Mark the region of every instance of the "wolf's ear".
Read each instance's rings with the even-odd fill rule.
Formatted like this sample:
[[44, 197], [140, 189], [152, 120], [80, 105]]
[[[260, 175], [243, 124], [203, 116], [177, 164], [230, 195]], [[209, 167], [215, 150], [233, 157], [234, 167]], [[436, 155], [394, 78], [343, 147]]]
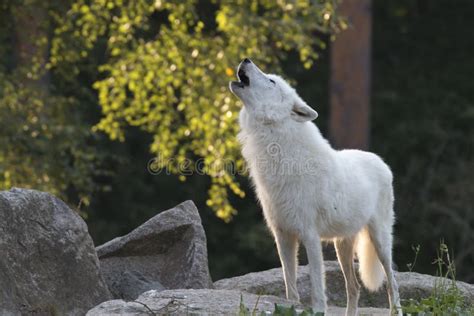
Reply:
[[300, 100], [296, 100], [296, 101], [293, 106], [291, 113], [291, 118], [296, 121], [298, 122], [302, 122], [311, 121], [317, 118], [318, 117], [318, 113], [306, 104], [304, 101]]

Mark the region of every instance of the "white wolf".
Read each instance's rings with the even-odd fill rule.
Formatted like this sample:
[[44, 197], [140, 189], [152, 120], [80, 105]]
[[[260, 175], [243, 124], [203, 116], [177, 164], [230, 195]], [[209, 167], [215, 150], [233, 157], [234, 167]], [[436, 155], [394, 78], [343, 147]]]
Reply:
[[325, 311], [326, 303], [321, 240], [333, 240], [340, 265], [345, 277], [347, 298], [346, 315], [356, 315], [360, 288], [353, 266], [353, 258], [356, 251], [360, 266], [359, 273], [364, 285], [371, 291], [378, 290], [386, 276], [391, 310], [401, 315], [398, 288], [392, 268], [392, 227], [394, 222], [393, 203], [392, 174], [388, 166], [375, 154], [357, 150], [334, 150], [311, 121], [318, 116], [281, 77], [264, 73], [246, 57], [238, 67], [238, 81], [230, 82], [230, 90], [245, 103], [240, 113], [240, 132], [238, 136], [242, 146], [242, 153], [247, 162], [266, 221], [275, 239], [284, 273], [287, 299], [299, 300], [296, 284], [297, 252], [300, 240], [305, 246], [309, 262], [312, 305], [315, 311]]

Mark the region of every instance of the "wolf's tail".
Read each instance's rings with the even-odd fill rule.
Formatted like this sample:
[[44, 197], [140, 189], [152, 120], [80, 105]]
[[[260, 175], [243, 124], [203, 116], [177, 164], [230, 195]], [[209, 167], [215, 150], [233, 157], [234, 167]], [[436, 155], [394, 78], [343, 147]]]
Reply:
[[359, 273], [362, 281], [364, 285], [367, 289], [371, 291], [375, 291], [379, 289], [383, 282], [385, 277], [383, 267], [378, 257], [375, 249], [367, 229], [363, 229], [357, 236], [356, 247], [356, 251], [359, 263]]

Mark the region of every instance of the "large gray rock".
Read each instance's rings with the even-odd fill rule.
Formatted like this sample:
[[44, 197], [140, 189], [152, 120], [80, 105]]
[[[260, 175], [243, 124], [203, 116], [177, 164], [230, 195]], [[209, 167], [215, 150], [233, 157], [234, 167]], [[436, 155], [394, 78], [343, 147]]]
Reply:
[[116, 238], [97, 248], [102, 273], [114, 298], [131, 300], [148, 290], [157, 290], [185, 288], [212, 288], [213, 286], [208, 267], [206, 237], [197, 208], [192, 201], [187, 201], [171, 209], [158, 214], [125, 236]]
[[84, 221], [62, 201], [49, 194], [37, 191], [16, 188], [9, 191], [0, 191], [0, 315], [82, 315], [92, 307], [111, 298], [107, 288], [99, 272], [99, 265], [93, 243]]
[[[261, 296], [238, 291], [228, 290], [217, 290], [207, 289], [189, 290], [184, 289], [180, 290], [168, 290], [160, 292], [154, 290], [144, 293], [134, 301], [114, 300], [102, 303], [89, 311], [86, 316], [108, 316], [116, 315], [127, 316], [150, 315], [239, 315], [241, 301], [251, 316], [254, 310], [258, 315], [261, 312], [273, 312], [276, 304], [289, 307], [293, 305], [301, 309], [297, 303], [274, 296], [264, 295]], [[371, 308], [359, 310], [361, 315], [388, 315], [388, 310]], [[340, 308], [330, 307], [327, 315], [344, 315], [344, 309]]]
[[[281, 268], [277, 268], [270, 270], [248, 274], [232, 278], [220, 280], [214, 283], [216, 289], [228, 289], [245, 291], [250, 293], [274, 295], [280, 297], [285, 297], [285, 287]], [[432, 276], [415, 273], [405, 272], [395, 272], [395, 276], [398, 282], [400, 291], [400, 295], [402, 299], [418, 299], [426, 297], [431, 294], [434, 288], [435, 282], [438, 278]], [[337, 261], [325, 261], [326, 281], [326, 292], [328, 299], [328, 305], [345, 306], [346, 302], [345, 285], [343, 276]], [[372, 293], [362, 288], [359, 304], [359, 306], [384, 307], [388, 307], [388, 299], [384, 285], [379, 291]], [[298, 269], [297, 282], [298, 289], [302, 303], [307, 305], [310, 304], [310, 280], [307, 266], [300, 266]], [[456, 282], [461, 293], [468, 302], [474, 302], [474, 286], [463, 282]]]

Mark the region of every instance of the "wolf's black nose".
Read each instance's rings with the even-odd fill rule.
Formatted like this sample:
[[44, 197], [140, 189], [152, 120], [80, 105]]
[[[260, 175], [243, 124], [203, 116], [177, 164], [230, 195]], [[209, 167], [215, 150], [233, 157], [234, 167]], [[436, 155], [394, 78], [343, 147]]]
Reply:
[[247, 63], [245, 64], [251, 63], [251, 60], [249, 58], [245, 58], [243, 61], [243, 63]]

